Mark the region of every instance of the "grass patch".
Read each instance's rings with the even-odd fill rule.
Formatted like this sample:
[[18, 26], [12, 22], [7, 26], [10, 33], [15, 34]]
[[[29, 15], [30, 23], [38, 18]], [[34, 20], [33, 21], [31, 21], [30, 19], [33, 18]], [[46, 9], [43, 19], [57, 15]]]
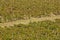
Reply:
[[3, 22], [6, 21], [10, 21], [20, 19], [25, 19], [31, 17], [38, 17], [45, 16], [49, 16], [51, 12], [52, 12], [52, 13], [57, 15], [58, 14], [59, 16], [60, 12], [60, 0], [24, 0], [26, 1], [22, 0], [13, 0], [15, 1], [11, 0], [0, 0], [0, 16], [2, 16]]
[[35, 23], [37, 22], [31, 23], [29, 25], [25, 25], [21, 24], [17, 25], [14, 26], [9, 28], [5, 27], [6, 28], [0, 28], [0, 36], [1, 40], [60, 40], [60, 34], [58, 33], [60, 33], [59, 29], [60, 31], [60, 26], [55, 23], [56, 22], [46, 21], [41, 21], [43, 22], [39, 22]]

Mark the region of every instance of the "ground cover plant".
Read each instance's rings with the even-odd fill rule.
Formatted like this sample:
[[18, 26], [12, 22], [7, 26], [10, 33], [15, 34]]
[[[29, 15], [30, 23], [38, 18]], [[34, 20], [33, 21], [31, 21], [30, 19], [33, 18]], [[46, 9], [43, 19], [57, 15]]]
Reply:
[[57, 22], [45, 21], [41, 21], [43, 22], [36, 22], [38, 23], [35, 22], [31, 23], [31, 21], [29, 25], [25, 25], [21, 24], [10, 27], [0, 28], [0, 40], [60, 40], [60, 33], [59, 29], [60, 31], [60, 27], [57, 23], [56, 25]]
[[[23, 20], [33, 18], [31, 17], [38, 18], [49, 16], [51, 16], [49, 17], [56, 15], [60, 15], [60, 0], [0, 0], [0, 23], [1, 23], [5, 22], [3, 23], [10, 22], [12, 23], [12, 21], [23, 19]], [[52, 18], [53, 20], [52, 21], [45, 20], [47, 21], [33, 22], [31, 21], [28, 25], [20, 24], [12, 26], [10, 26], [6, 27], [6, 25], [3, 29], [0, 24], [0, 40], [60, 40], [60, 19], [56, 19], [54, 22], [54, 19], [53, 19], [54, 17]], [[53, 14], [55, 15], [50, 15]]]
[[13, 20], [24, 19], [28, 19], [30, 17], [40, 17], [44, 15], [44, 16], [48, 16], [52, 13], [56, 15], [59, 15], [60, 13], [60, 0], [0, 0], [0, 18], [1, 22], [12, 21]]

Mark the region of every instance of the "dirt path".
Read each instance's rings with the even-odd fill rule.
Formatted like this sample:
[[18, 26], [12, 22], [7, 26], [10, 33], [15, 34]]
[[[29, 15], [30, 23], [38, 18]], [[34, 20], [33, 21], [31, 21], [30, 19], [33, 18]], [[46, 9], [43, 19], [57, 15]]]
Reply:
[[29, 24], [30, 20], [32, 22], [44, 21], [46, 20], [55, 21], [55, 19], [60, 19], [60, 15], [56, 15], [58, 16], [53, 16], [47, 17], [35, 18], [28, 19], [26, 20], [19, 20], [8, 22], [4, 23], [0, 23], [1, 28], [2, 27], [7, 26], [7, 27], [12, 26], [14, 26], [14, 23], [16, 25], [22, 23], [20, 24], [25, 24], [25, 25]]

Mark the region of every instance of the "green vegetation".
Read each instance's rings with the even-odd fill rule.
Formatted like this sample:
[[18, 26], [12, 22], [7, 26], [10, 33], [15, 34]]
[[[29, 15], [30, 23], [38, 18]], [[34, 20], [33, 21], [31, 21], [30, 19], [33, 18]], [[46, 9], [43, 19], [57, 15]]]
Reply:
[[3, 19], [5, 23], [5, 21], [10, 21], [20, 19], [26, 19], [30, 17], [40, 17], [44, 15], [45, 16], [49, 16], [51, 12], [52, 13], [58, 15], [56, 14], [60, 14], [60, 0], [0, 0], [0, 17], [1, 15]]
[[16, 25], [12, 27], [12, 26], [8, 28], [7, 27], [5, 28], [0, 28], [0, 40], [60, 40], [60, 26], [56, 24], [58, 22], [45, 21], [41, 21], [43, 22], [39, 22], [35, 23], [37, 22], [31, 23], [28, 25], [24, 25], [22, 24]]
[[[17, 20], [24, 19], [29, 19], [31, 17], [36, 17], [49, 16], [51, 13], [56, 15], [60, 15], [60, 0], [0, 0], [0, 23], [5, 22]], [[60, 19], [56, 19], [56, 22], [47, 21], [35, 22], [31, 23], [31, 22], [27, 25], [20, 24], [8, 27], [2, 28], [0, 26], [0, 40], [60, 40]]]

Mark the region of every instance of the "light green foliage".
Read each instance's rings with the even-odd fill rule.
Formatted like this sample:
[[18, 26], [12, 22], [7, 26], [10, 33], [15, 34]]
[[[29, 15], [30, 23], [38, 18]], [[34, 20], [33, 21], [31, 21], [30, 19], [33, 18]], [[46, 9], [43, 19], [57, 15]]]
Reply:
[[0, 39], [3, 40], [60, 40], [60, 33], [59, 29], [60, 31], [60, 26], [56, 24], [56, 22], [47, 21], [43, 21], [41, 22], [37, 22], [39, 23], [33, 22], [35, 23], [31, 23], [28, 25], [22, 25], [24, 24], [15, 25], [14, 27], [6, 28], [8, 27], [4, 28], [0, 28]]

